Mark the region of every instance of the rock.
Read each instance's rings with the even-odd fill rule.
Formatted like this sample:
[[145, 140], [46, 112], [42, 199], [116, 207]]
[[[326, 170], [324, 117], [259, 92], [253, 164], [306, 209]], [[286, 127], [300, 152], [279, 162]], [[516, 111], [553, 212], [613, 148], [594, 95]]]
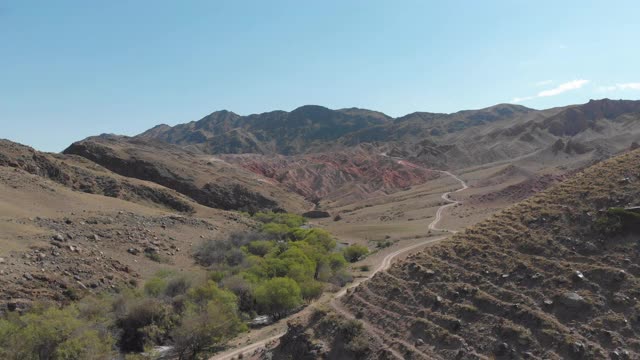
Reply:
[[23, 278], [26, 280], [30, 281], [34, 280], [33, 276], [31, 274], [27, 273], [25, 273], [24, 275], [23, 273]]
[[100, 237], [96, 234], [95, 233], [92, 237], [93, 240], [98, 241], [100, 240]]
[[129, 253], [133, 255], [138, 255], [140, 253], [139, 249], [135, 248], [130, 248], [126, 251]]
[[586, 301], [582, 296], [575, 292], [565, 292], [560, 296], [559, 301], [561, 304], [566, 306], [570, 308], [580, 308], [587, 305]]
[[586, 277], [579, 271], [575, 271], [574, 276], [574, 280], [578, 281], [582, 281], [586, 280]]
[[572, 351], [576, 354], [584, 354], [585, 350], [586, 349], [584, 344], [582, 342], [576, 341], [573, 345], [572, 347]]
[[0, 257], [0, 264], [4, 264], [6, 262], [4, 258]]
[[421, 346], [425, 344], [424, 340], [420, 339], [417, 339], [415, 344], [417, 345], [415, 346]]
[[62, 234], [55, 234], [52, 238], [53, 240], [62, 242], [63, 240], [64, 242], [64, 238]]

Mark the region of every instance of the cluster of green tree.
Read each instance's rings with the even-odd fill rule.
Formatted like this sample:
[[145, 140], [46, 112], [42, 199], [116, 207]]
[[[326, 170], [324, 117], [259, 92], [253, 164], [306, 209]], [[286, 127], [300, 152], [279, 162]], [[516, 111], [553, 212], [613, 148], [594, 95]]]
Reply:
[[222, 345], [230, 338], [245, 330], [246, 326], [237, 307], [237, 297], [230, 291], [222, 289], [212, 280], [196, 281], [164, 271], [145, 283], [144, 291], [128, 291], [117, 296], [89, 297], [63, 308], [42, 305], [36, 306], [23, 316], [12, 313], [0, 321], [0, 358], [9, 360], [18, 359], [112, 359], [119, 353], [132, 354], [148, 351], [155, 345], [172, 344], [178, 359], [194, 359], [204, 352]]
[[347, 260], [354, 261], [369, 251], [364, 247], [349, 247], [342, 251], [338, 251], [336, 242], [327, 231], [315, 228], [304, 228], [305, 219], [295, 214], [264, 212], [255, 214], [254, 218], [261, 223], [260, 228], [254, 232], [233, 235], [225, 239], [209, 240], [202, 243], [196, 250], [194, 256], [200, 264], [212, 269], [212, 276], [222, 287], [231, 291], [239, 298], [239, 310], [248, 314], [268, 314], [277, 320], [302, 304], [320, 296], [326, 284], [342, 286], [353, 279], [346, 268]]

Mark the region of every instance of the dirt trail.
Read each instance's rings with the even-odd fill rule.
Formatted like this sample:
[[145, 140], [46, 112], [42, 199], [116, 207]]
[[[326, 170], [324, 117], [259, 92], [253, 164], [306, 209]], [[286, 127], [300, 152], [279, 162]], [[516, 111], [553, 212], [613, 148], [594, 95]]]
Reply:
[[468, 189], [468, 186], [465, 181], [464, 181], [457, 176], [447, 171], [439, 171], [453, 178], [459, 182], [463, 186], [456, 190], [451, 192], [447, 192], [442, 195], [442, 199], [450, 203], [438, 208], [435, 218], [428, 226], [429, 230], [444, 231], [449, 231], [453, 233], [458, 232], [453, 230], [440, 229], [436, 227], [436, 226], [441, 219], [443, 211], [448, 208], [456, 205], [461, 202], [454, 200], [450, 198], [450, 194], [462, 191]]
[[[412, 250], [432, 244], [447, 239], [447, 235], [434, 238], [429, 238], [423, 241], [397, 250], [384, 257], [378, 267], [368, 276], [355, 281], [335, 294], [330, 303], [333, 308], [340, 313], [350, 318], [356, 318], [336, 301], [346, 295], [349, 290], [372, 278], [378, 273], [388, 269], [392, 265], [392, 261], [397, 257]], [[468, 188], [466, 182], [450, 172], [437, 170], [440, 172], [451, 177], [460, 183], [462, 187], [454, 191], [447, 192], [442, 195], [442, 199], [449, 203], [438, 207], [435, 219], [428, 226], [428, 230], [441, 231], [447, 231], [454, 233], [457, 231], [437, 228], [436, 226], [441, 219], [443, 211], [449, 207], [459, 204], [459, 202], [450, 198], [449, 195], [456, 192], [462, 191]], [[239, 355], [249, 353], [261, 348], [278, 339], [284, 335], [286, 330], [269, 338], [255, 342], [234, 350], [211, 357], [209, 360], [230, 360]], [[366, 329], [376, 336], [380, 336], [381, 331], [370, 324], [360, 319], [363, 323]], [[393, 340], [417, 353], [425, 355], [412, 345], [405, 342], [400, 339]], [[393, 355], [401, 359], [404, 358], [393, 349], [389, 348]], [[395, 159], [399, 162], [404, 160]]]

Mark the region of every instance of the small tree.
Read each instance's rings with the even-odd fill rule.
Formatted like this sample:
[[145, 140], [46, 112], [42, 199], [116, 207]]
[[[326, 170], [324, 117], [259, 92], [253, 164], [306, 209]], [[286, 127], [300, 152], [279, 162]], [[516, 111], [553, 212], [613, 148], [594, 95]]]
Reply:
[[180, 360], [191, 359], [197, 359], [199, 354], [211, 347], [220, 346], [240, 332], [247, 329], [239, 317], [233, 294], [224, 294], [226, 291], [220, 290], [215, 299], [209, 301], [204, 308], [193, 307], [183, 318], [180, 325], [172, 333], [176, 352]]
[[259, 286], [255, 292], [256, 302], [260, 309], [271, 316], [276, 319], [283, 317], [286, 313], [302, 304], [301, 290], [299, 286], [293, 279], [281, 277], [277, 277], [266, 281]]
[[369, 253], [369, 251], [367, 247], [361, 245], [355, 244], [347, 247], [343, 250], [343, 254], [346, 260], [350, 262], [355, 262], [359, 260], [361, 258]]
[[113, 359], [113, 351], [114, 340], [108, 332], [98, 323], [81, 318], [79, 312], [74, 305], [63, 309], [51, 307], [44, 309], [38, 309], [20, 317], [10, 317], [6, 320], [0, 319], [0, 358], [10, 360], [24, 360], [83, 359]]

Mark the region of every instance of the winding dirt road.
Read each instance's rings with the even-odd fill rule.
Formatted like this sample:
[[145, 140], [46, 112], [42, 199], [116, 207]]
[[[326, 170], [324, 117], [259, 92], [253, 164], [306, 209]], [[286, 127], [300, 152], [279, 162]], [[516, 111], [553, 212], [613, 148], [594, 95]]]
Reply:
[[[335, 294], [330, 303], [336, 310], [345, 315], [354, 318], [351, 314], [346, 313], [346, 311], [337, 304], [337, 300], [347, 294], [349, 290], [370, 279], [378, 273], [388, 269], [392, 265], [392, 261], [397, 257], [403, 254], [418, 248], [444, 240], [448, 237], [446, 235], [428, 239], [424, 241], [399, 249], [385, 256], [377, 268], [370, 274], [366, 277], [357, 280], [352, 283]], [[434, 219], [428, 226], [428, 230], [441, 231], [447, 231], [453, 233], [457, 231], [438, 228], [436, 225], [441, 221], [443, 210], [461, 203], [450, 198], [450, 194], [462, 191], [468, 188], [467, 184], [457, 176], [447, 171], [436, 170], [453, 178], [461, 184], [461, 188], [454, 191], [447, 192], [442, 195], [442, 199], [448, 202], [448, 203], [439, 207], [437, 211]], [[284, 331], [266, 339], [255, 342], [234, 350], [219, 354], [210, 358], [209, 360], [230, 360], [239, 355], [250, 353], [269, 344], [283, 336], [287, 332]]]
[[441, 220], [443, 211], [448, 208], [456, 205], [461, 203], [457, 201], [450, 198], [450, 194], [462, 191], [468, 189], [468, 185], [461, 179], [457, 176], [447, 171], [438, 171], [449, 176], [453, 178], [459, 182], [462, 187], [452, 192], [447, 192], [442, 195], [442, 199], [450, 203], [442, 206], [438, 208], [435, 219], [430, 223], [428, 227], [430, 230], [441, 231], [449, 231], [453, 233], [458, 232], [453, 230], [440, 229], [436, 227], [437, 223]]

